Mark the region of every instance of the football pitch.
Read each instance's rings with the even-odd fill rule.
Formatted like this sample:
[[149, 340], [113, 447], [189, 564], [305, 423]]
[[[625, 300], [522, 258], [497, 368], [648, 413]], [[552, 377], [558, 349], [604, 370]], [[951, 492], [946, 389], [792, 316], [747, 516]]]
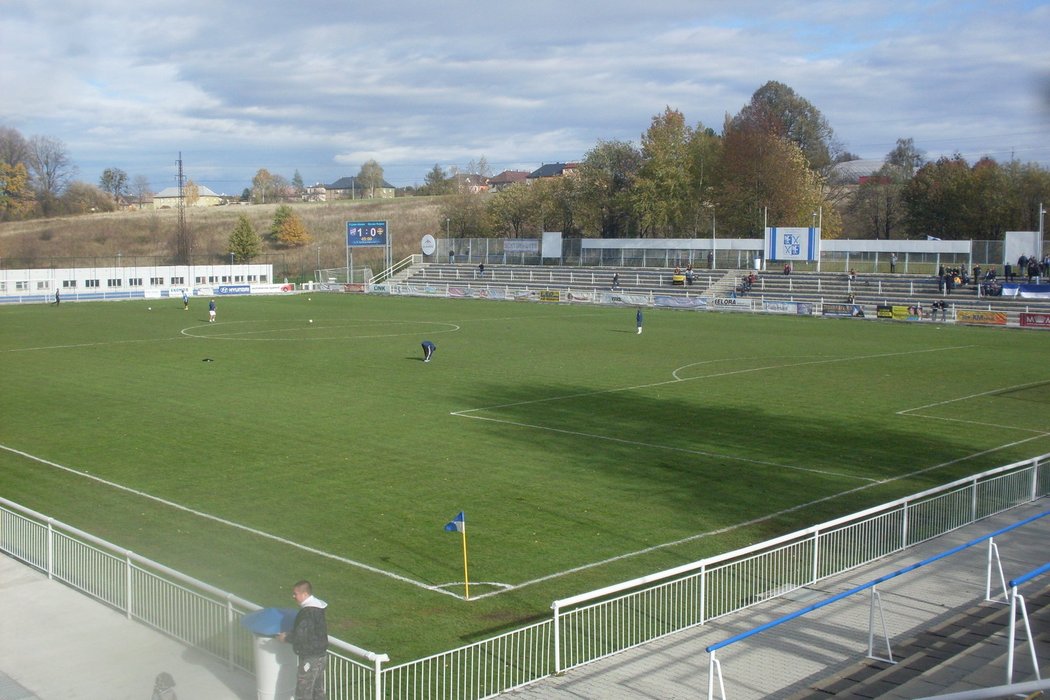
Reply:
[[[289, 607], [293, 581], [308, 577], [329, 607], [331, 634], [400, 661], [452, 648], [548, 615], [551, 601], [753, 543], [996, 466], [1050, 451], [1050, 334], [1034, 331], [645, 309], [644, 333], [636, 334], [634, 308], [315, 294], [266, 298], [218, 298], [217, 323], [208, 323], [207, 300], [194, 299], [186, 312], [179, 299], [0, 307], [0, 495], [260, 604]], [[471, 600], [465, 600], [461, 538], [443, 528], [461, 510], [466, 516]], [[432, 362], [423, 363], [422, 340], [437, 345]]]

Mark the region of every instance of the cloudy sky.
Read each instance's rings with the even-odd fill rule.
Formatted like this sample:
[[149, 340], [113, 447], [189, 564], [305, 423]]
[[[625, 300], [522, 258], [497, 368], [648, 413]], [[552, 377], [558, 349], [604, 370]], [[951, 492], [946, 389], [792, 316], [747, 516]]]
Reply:
[[78, 179], [95, 184], [106, 166], [149, 177], [154, 190], [175, 184], [176, 160], [181, 151], [186, 176], [221, 193], [239, 193], [261, 167], [291, 179], [297, 169], [308, 185], [356, 174], [364, 161], [375, 158], [393, 185], [420, 184], [435, 163], [447, 168], [486, 158], [494, 174], [504, 169], [532, 170], [544, 163], [578, 160], [600, 140], [638, 141], [653, 117], [668, 106], [682, 111], [688, 122], [720, 129], [726, 114], [736, 114], [759, 86], [771, 80], [782, 81], [821, 110], [844, 148], [862, 157], [883, 157], [899, 138], [912, 138], [930, 159], [959, 152], [971, 162], [984, 155], [1050, 164], [1050, 4], [1044, 0], [983, 2], [899, 0], [895, 2], [739, 0], [527, 0], [519, 2], [313, 0], [301, 3], [151, 0], [130, 4], [113, 0], [0, 0], [0, 125], [61, 140], [79, 169]]

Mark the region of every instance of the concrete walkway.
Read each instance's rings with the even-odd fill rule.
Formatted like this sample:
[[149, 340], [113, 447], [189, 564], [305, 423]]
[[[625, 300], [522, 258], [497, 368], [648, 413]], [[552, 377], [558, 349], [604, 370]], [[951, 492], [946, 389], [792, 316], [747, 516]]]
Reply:
[[[868, 647], [869, 593], [861, 593], [842, 600], [719, 651], [727, 699], [852, 697], [913, 698], [1005, 683], [1007, 629], [1003, 627], [983, 646], [981, 641], [972, 642], [974, 652], [953, 656], [946, 667], [905, 684], [886, 683], [872, 691], [847, 690], [848, 683], [838, 683], [842, 693], [835, 692], [829, 678], [851, 679], [859, 662], [864, 662]], [[693, 699], [707, 697], [709, 656], [705, 647], [1037, 514], [1050, 509], [1050, 498], [981, 521], [873, 564], [697, 627], [502, 695], [508, 700]], [[983, 604], [989, 546], [984, 543], [878, 586], [890, 639], [897, 661], [906, 642], [924, 630], [952, 620], [961, 611]], [[1006, 581], [1050, 561], [1050, 516], [996, 538]], [[1046, 640], [1050, 634], [1050, 619], [1033, 620], [1034, 633], [1045, 640], [1038, 643], [1043, 678], [1050, 676], [1050, 657]], [[1015, 682], [1034, 680], [1028, 648], [1015, 654]], [[1043, 576], [1020, 590], [1026, 597], [1045, 590], [1050, 582]], [[875, 654], [886, 657], [886, 645], [879, 626]]]
[[4, 555], [0, 554], [0, 700], [150, 700], [156, 675], [164, 670], [174, 677], [178, 697], [183, 700], [254, 700], [257, 694], [254, 676], [228, 669], [225, 664], [154, 631]]

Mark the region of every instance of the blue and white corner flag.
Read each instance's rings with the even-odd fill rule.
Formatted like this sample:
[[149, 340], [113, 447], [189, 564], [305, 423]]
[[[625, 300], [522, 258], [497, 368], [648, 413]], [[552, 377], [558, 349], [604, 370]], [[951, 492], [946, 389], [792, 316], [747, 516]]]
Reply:
[[444, 527], [445, 531], [465, 533], [465, 517], [464, 512], [460, 512], [458, 515]]

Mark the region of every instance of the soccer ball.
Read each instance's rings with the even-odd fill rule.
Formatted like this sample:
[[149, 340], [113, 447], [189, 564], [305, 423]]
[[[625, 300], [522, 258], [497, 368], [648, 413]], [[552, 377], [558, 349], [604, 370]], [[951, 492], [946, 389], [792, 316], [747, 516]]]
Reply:
[[148, 307], [148, 311], [151, 311], [152, 309], [152, 307]]
[[313, 321], [311, 318], [309, 321], [310, 325], [311, 323], [312, 325]]

